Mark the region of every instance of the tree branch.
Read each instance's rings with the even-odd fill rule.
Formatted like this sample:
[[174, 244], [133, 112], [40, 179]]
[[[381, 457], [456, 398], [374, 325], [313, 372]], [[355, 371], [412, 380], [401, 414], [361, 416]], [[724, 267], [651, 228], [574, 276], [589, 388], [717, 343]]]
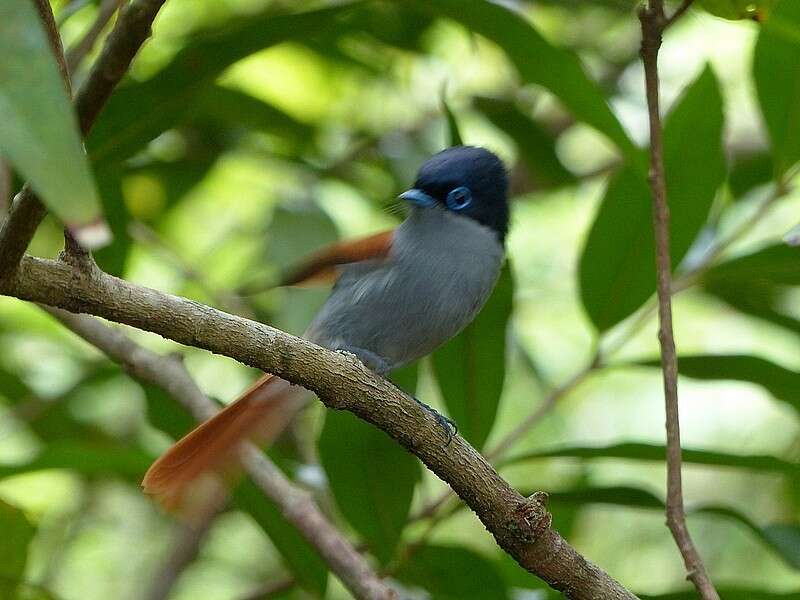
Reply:
[[[138, 50], [151, 33], [150, 27], [159, 10], [166, 0], [133, 0], [121, 14], [114, 29], [107, 39], [102, 52], [75, 98], [74, 102], [81, 132], [87, 135], [114, 88], [124, 75]], [[17, 266], [36, 230], [46, 214], [46, 209], [29, 185], [25, 183], [0, 230], [0, 281], [10, 275]], [[62, 74], [69, 90], [68, 72], [59, 35], [48, 0], [36, 0], [36, 5], [41, 15]]]
[[[63, 262], [24, 257], [13, 277], [0, 282], [0, 293], [77, 312], [85, 312], [156, 333], [178, 342], [222, 354], [312, 390], [329, 408], [348, 410], [386, 432], [422, 460], [438, 476], [451, 486], [478, 516], [497, 541], [519, 564], [570, 598], [580, 600], [602, 597], [611, 600], [636, 598], [608, 575], [581, 556], [550, 526], [550, 518], [539, 496], [526, 500], [508, 484], [474, 448], [457, 435], [447, 447], [444, 434], [433, 416], [391, 383], [371, 372], [352, 355], [330, 351], [271, 327], [210, 308], [198, 303], [129, 283], [93, 268], [85, 272]], [[245, 454], [248, 466], [264, 465], [264, 456], [252, 448]], [[294, 510], [311, 501], [305, 497], [289, 501]], [[304, 522], [303, 532], [313, 531], [318, 523]], [[284, 479], [290, 498], [293, 487]], [[300, 519], [291, 511], [286, 517]], [[270, 465], [261, 472], [270, 472]]]
[[719, 600], [719, 596], [707, 574], [702, 560], [691, 538], [686, 522], [682, 490], [682, 464], [677, 387], [678, 368], [672, 321], [671, 294], [671, 263], [669, 233], [669, 217], [664, 168], [662, 130], [659, 105], [658, 55], [664, 29], [675, 20], [666, 19], [662, 0], [650, 0], [647, 7], [642, 7], [639, 12], [642, 32], [641, 55], [645, 73], [650, 132], [650, 168], [649, 179], [652, 195], [656, 261], [658, 310], [660, 327], [659, 332], [666, 412], [667, 462], [667, 523], [683, 558], [688, 575], [704, 600]]
[[[325, 517], [307, 492], [293, 485], [273, 463], [254, 446], [247, 444], [243, 449], [242, 454], [247, 472], [258, 487], [276, 504], [288, 521], [295, 525], [322, 556], [350, 591], [358, 598], [385, 600], [396, 598], [396, 594], [380, 580], [364, 559]], [[161, 387], [188, 409], [200, 422], [216, 414], [218, 408], [200, 390], [177, 356], [165, 357], [143, 348], [122, 333], [86, 315], [79, 315], [43, 305], [45, 310], [78, 335], [101, 350], [110, 358], [121, 365], [134, 377]], [[173, 565], [166, 569], [163, 579], [153, 588], [151, 597], [163, 597], [164, 586], [171, 584], [178, 572], [190, 559], [202, 533], [189, 531], [183, 539]], [[216, 512], [214, 505], [208, 507], [208, 515], [198, 515], [201, 523]]]

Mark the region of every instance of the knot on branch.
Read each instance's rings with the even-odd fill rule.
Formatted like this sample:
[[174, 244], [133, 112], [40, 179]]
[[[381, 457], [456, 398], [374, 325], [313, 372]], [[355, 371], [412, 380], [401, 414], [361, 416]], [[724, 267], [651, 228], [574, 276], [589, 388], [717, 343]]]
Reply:
[[549, 497], [547, 493], [542, 491], [537, 491], [520, 503], [514, 511], [515, 522], [513, 526], [526, 542], [530, 543], [540, 538], [542, 534], [548, 530], [552, 523], [552, 517], [546, 508]]
[[96, 269], [96, 265], [89, 251], [78, 242], [69, 231], [65, 230], [64, 235], [65, 246], [57, 258], [61, 261], [68, 264], [78, 271], [85, 275], [91, 276]]

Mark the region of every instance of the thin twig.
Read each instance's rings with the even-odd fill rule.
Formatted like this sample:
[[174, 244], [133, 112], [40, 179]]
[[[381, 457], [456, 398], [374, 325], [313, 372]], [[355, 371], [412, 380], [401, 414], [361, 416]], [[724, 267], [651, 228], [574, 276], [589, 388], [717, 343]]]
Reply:
[[639, 10], [642, 33], [641, 55], [644, 67], [650, 131], [650, 170], [649, 179], [653, 202], [653, 224], [655, 236], [658, 308], [660, 327], [659, 331], [666, 411], [667, 451], [667, 524], [682, 555], [688, 575], [704, 600], [719, 600], [719, 596], [707, 574], [701, 558], [691, 538], [686, 522], [683, 500], [681, 467], [682, 463], [677, 386], [678, 368], [672, 321], [671, 296], [672, 292], [669, 232], [669, 212], [667, 200], [663, 155], [662, 127], [659, 106], [659, 79], [657, 62], [663, 31], [669, 22], [664, 15], [663, 0], [650, 0], [647, 6]]
[[676, 22], [690, 7], [693, 3], [693, 0], [682, 0], [681, 4], [676, 10], [671, 17], [667, 18], [664, 24], [662, 32], [668, 28]]
[[102, 0], [98, 10], [94, 21], [82, 38], [71, 47], [66, 53], [66, 63], [70, 74], [74, 74], [83, 59], [92, 49], [95, 43], [116, 11], [122, 8], [125, 0]]
[[[358, 598], [386, 600], [396, 598], [396, 594], [380, 580], [365, 560], [324, 516], [308, 493], [292, 484], [280, 470], [255, 446], [248, 444], [242, 450], [246, 471], [254, 482], [279, 508], [283, 514], [306, 538], [317, 550], [349, 590]], [[216, 407], [201, 391], [186, 370], [181, 360], [175, 356], [164, 357], [141, 347], [122, 333], [89, 316], [73, 314], [56, 308], [41, 306], [48, 312], [75, 333], [104, 352], [109, 358], [120, 364], [134, 377], [156, 384], [189, 409], [198, 420], [205, 420], [216, 413]], [[178, 557], [184, 567], [188, 562], [187, 556]], [[177, 575], [175, 562], [170, 576], [173, 580]]]

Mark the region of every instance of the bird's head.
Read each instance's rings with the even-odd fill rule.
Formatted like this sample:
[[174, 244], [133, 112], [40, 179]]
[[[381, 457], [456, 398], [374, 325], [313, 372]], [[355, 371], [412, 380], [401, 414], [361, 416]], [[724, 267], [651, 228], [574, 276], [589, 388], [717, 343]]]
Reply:
[[505, 239], [508, 228], [509, 214], [507, 196], [508, 183], [506, 170], [500, 159], [493, 153], [483, 148], [470, 146], [455, 146], [438, 153], [426, 161], [419, 171], [413, 188], [401, 194], [400, 198], [418, 207], [443, 209], [474, 220], [496, 232], [501, 242]]

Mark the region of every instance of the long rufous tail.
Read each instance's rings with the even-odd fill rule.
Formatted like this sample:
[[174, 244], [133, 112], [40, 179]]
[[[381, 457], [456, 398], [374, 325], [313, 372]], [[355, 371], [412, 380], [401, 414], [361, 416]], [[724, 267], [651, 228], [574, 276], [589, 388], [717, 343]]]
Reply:
[[237, 461], [237, 450], [243, 441], [252, 440], [260, 443], [271, 442], [282, 432], [303, 404], [303, 389], [291, 386], [285, 380], [269, 375], [261, 378], [234, 402], [184, 436], [151, 465], [142, 482], [143, 491], [155, 498], [165, 507], [176, 508], [185, 504], [187, 493], [193, 489], [193, 485], [206, 475], [219, 475]]

